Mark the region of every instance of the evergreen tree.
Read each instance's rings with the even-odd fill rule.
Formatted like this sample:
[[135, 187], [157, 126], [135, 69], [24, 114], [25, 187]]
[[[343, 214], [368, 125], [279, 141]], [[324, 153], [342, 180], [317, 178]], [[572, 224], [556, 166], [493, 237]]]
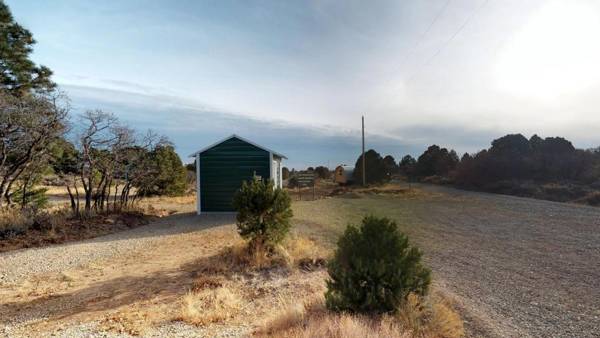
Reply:
[[416, 160], [410, 155], [405, 155], [401, 160], [399, 163], [398, 168], [399, 172], [403, 175], [410, 179], [413, 179], [416, 173]]
[[386, 173], [388, 180], [394, 174], [398, 172], [398, 166], [393, 156], [389, 155], [388, 155], [383, 158], [383, 163]]
[[327, 283], [327, 291], [325, 296], [327, 307], [336, 311], [367, 312], [374, 312], [379, 313], [396, 311], [404, 302], [410, 293], [422, 295], [427, 293], [431, 278], [431, 271], [421, 263], [421, 251], [410, 245], [407, 236], [400, 231], [396, 223], [390, 219], [366, 216], [359, 226], [349, 225], [339, 240], [333, 259], [329, 263], [328, 270], [330, 279]]
[[282, 170], [282, 179], [285, 180], [289, 179], [290, 177], [290, 171], [287, 167], [283, 167]]
[[184, 194], [186, 189], [186, 170], [181, 160], [171, 145], [167, 145], [156, 148], [152, 155], [156, 162], [158, 177], [155, 186], [155, 190], [150, 194], [165, 195], [169, 195], [171, 196]]
[[[380, 183], [385, 182], [389, 178], [386, 174], [386, 168], [383, 159], [379, 153], [372, 149], [369, 149], [365, 154], [365, 159], [366, 173], [365, 178], [367, 184]], [[353, 178], [355, 182], [360, 183], [362, 182], [362, 154], [357, 160], [355, 165], [355, 169], [353, 173]]]
[[280, 188], [275, 188], [272, 179], [266, 182], [261, 180], [255, 180], [248, 182], [243, 182], [242, 186], [236, 193], [233, 199], [233, 205], [237, 212], [237, 226], [239, 234], [242, 238], [250, 240], [251, 248], [256, 249], [273, 249], [275, 245], [281, 242], [290, 230], [293, 213], [291, 207], [291, 200], [287, 192]]
[[15, 22], [8, 6], [1, 0], [0, 1], [0, 84], [2, 88], [17, 96], [21, 96], [31, 91], [45, 92], [50, 91], [55, 88], [55, 84], [50, 80], [52, 73], [50, 69], [44, 66], [37, 66], [29, 57], [35, 43], [31, 32]]

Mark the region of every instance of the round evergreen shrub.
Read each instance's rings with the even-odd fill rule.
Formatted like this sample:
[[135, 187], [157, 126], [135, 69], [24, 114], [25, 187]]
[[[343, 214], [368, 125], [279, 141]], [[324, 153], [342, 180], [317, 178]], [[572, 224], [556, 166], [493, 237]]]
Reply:
[[274, 245], [282, 241], [288, 233], [291, 226], [290, 222], [292, 217], [291, 200], [287, 192], [280, 188], [275, 188], [272, 181], [254, 180], [250, 182], [244, 182], [241, 187], [235, 195], [233, 201], [233, 205], [237, 212], [237, 226], [239, 234], [245, 239], [250, 240], [252, 247], [261, 247], [273, 248]]
[[330, 278], [327, 283], [328, 290], [325, 295], [327, 307], [332, 310], [337, 311], [380, 313], [396, 311], [405, 301], [410, 293], [422, 295], [427, 293], [430, 282], [430, 270], [421, 264], [422, 255], [418, 248], [410, 246], [407, 236], [399, 231], [397, 224], [388, 218], [380, 218], [373, 216], [366, 216], [360, 226], [349, 225], [340, 239], [333, 258], [328, 265], [328, 270]]

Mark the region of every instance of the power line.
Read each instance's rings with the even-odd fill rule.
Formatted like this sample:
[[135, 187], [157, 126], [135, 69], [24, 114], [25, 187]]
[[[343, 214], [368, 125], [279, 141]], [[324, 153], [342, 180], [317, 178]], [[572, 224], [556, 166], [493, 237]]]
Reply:
[[[443, 6], [438, 10], [436, 14], [425, 30], [419, 36], [416, 42], [404, 55], [396, 68], [390, 72], [391, 74], [396, 73], [402, 69], [408, 59], [412, 54], [421, 44], [424, 39], [428, 34], [437, 22], [442, 16], [446, 10], [451, 1], [452, 0], [446, 0]], [[389, 84], [394, 80], [390, 77], [387, 81], [383, 81], [382, 85], [387, 85]]]
[[412, 75], [408, 78], [406, 82], [412, 81], [422, 68], [430, 64], [432, 60], [440, 54], [442, 50], [446, 48], [464, 29], [481, 10], [484, 6], [485, 7], [490, 0], [484, 0], [467, 18], [457, 30], [451, 35], [449, 39], [444, 42], [425, 62], [420, 65]]
[[420, 38], [415, 46], [415, 48], [420, 45], [420, 44], [424, 37], [428, 34], [431, 29], [442, 15], [445, 10], [450, 2], [452, 0], [447, 0], [443, 6], [438, 12], [430, 24], [425, 31], [420, 37]]
[[404, 65], [410, 56], [420, 45], [424, 39], [445, 11], [451, 1], [452, 0], [447, 0], [441, 8], [437, 13], [426, 29], [418, 38], [415, 44], [410, 48], [408, 52], [407, 51], [399, 64], [400, 66], [396, 70], [400, 70]]

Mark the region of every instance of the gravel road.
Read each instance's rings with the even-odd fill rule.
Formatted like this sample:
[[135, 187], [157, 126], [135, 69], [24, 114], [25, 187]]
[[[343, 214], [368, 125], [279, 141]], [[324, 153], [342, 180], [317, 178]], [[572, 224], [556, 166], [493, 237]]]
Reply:
[[436, 243], [441, 250], [431, 250], [434, 271], [448, 281], [448, 287], [468, 300], [469, 305], [497, 323], [500, 336], [565, 337], [600, 337], [600, 208], [484, 193], [468, 192], [437, 187], [425, 187], [432, 190], [443, 192], [446, 197], [435, 199], [414, 210], [423, 222], [436, 225], [439, 232], [434, 234]]
[[[0, 284], [16, 284], [33, 275], [49, 272], [58, 272], [70, 269], [119, 255], [132, 254], [139, 249], [152, 247], [157, 241], [163, 240], [165, 236], [199, 230], [198, 222], [177, 222], [178, 219], [184, 220], [193, 217], [193, 213], [185, 213], [171, 216], [167, 219], [161, 219], [148, 226], [144, 226], [133, 229], [83, 241], [39, 248], [25, 249], [3, 253], [0, 253]], [[207, 227], [212, 225], [211, 220], [206, 218], [202, 226]], [[214, 218], [215, 223], [220, 218]]]

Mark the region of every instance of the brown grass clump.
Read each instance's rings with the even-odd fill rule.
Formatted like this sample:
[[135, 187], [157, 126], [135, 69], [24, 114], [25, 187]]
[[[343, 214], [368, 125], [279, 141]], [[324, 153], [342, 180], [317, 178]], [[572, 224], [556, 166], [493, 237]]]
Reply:
[[464, 336], [464, 330], [463, 323], [459, 315], [443, 300], [438, 296], [433, 296], [429, 298], [422, 298], [411, 293], [408, 298], [403, 307], [401, 307], [396, 315], [403, 327], [417, 337], [442, 337], [451, 338]]
[[204, 325], [221, 322], [234, 317], [241, 307], [242, 301], [239, 295], [229, 288], [225, 286], [221, 286], [214, 288], [209, 288], [196, 291], [190, 291], [183, 298], [180, 316], [177, 319], [193, 325]]
[[254, 246], [252, 247], [245, 243], [240, 243], [227, 248], [223, 252], [222, 256], [229, 265], [230, 268], [233, 268], [238, 271], [255, 270], [265, 269], [275, 267], [287, 267], [289, 259], [287, 253], [279, 248], [279, 247], [273, 250], [267, 250], [266, 248]]
[[72, 212], [67, 208], [61, 207], [56, 207], [36, 212], [30, 209], [12, 208], [8, 208], [0, 209], [0, 239], [8, 239], [16, 236], [23, 235], [32, 230], [46, 232], [49, 237], [56, 235], [56, 231], [65, 225]]
[[240, 240], [240, 241], [222, 250], [220, 254], [211, 259], [204, 262], [200, 268], [201, 272], [216, 273], [238, 271], [261, 270], [275, 268], [286, 268], [299, 267], [305, 270], [311, 270], [325, 266], [325, 258], [327, 251], [311, 240], [303, 237], [296, 236], [286, 240], [284, 244], [271, 248], [256, 246]]
[[582, 198], [575, 200], [575, 202], [589, 205], [594, 206], [600, 206], [600, 191], [595, 191], [593, 192], [588, 194]]
[[29, 213], [17, 208], [0, 208], [0, 238], [5, 237], [2, 235], [9, 236], [14, 234], [18, 234], [26, 231], [32, 226], [34, 221], [32, 215]]
[[294, 236], [285, 241], [284, 246], [285, 251], [289, 254], [291, 260], [294, 266], [306, 271], [312, 271], [324, 267], [326, 264], [326, 259], [330, 254], [330, 250], [325, 249], [323, 246], [317, 244], [314, 240], [300, 236]]
[[137, 336], [144, 335], [151, 326], [149, 325], [155, 318], [147, 313], [139, 311], [119, 311], [112, 314], [100, 321], [100, 328], [105, 331], [109, 331], [133, 336]]
[[285, 307], [263, 326], [255, 332], [255, 336], [264, 337], [301, 338], [324, 337], [355, 337], [426, 338], [456, 338], [464, 336], [463, 324], [458, 314], [451, 309], [441, 298], [434, 301], [411, 295], [405, 306], [394, 315], [369, 316], [330, 312], [326, 309], [322, 298], [305, 304], [295, 304]]
[[267, 322], [265, 326], [256, 331], [255, 335], [261, 337], [306, 338], [344, 337], [369, 338], [381, 337], [398, 338], [407, 338], [411, 336], [399, 325], [388, 316], [373, 318], [365, 316], [328, 312], [325, 307], [323, 298], [301, 305], [295, 304], [282, 309], [276, 316]]
[[261, 247], [252, 247], [242, 240], [230, 246], [223, 249], [220, 253], [200, 262], [197, 271], [203, 275], [219, 275], [228, 276], [234, 273], [245, 272], [276, 268], [289, 268], [291, 265], [291, 260], [288, 253], [283, 247], [279, 246], [271, 250]]
[[82, 218], [74, 217], [70, 208], [63, 206], [55, 206], [47, 209], [33, 211], [26, 209], [6, 209], [0, 210], [0, 252], [32, 247], [38, 247], [90, 238], [128, 229], [147, 224], [150, 218], [144, 214], [137, 211], [126, 210], [116, 213], [106, 211], [97, 213], [90, 217]]

